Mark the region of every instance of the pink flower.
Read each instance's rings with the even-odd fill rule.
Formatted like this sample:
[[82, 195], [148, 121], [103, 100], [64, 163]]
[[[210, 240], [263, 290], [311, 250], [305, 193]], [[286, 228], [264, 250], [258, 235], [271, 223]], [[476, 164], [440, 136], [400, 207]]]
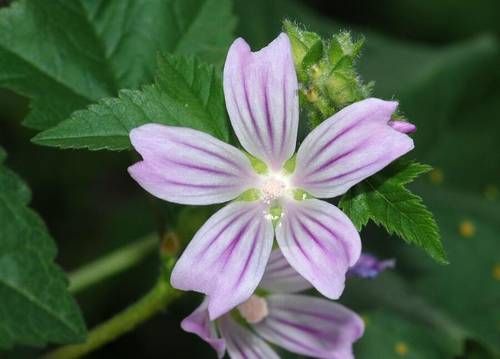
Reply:
[[[305, 281], [285, 261], [278, 249], [271, 254], [271, 259], [264, 275], [265, 289], [271, 291], [267, 296], [254, 295], [231, 313], [224, 315], [215, 321], [210, 321], [208, 310], [208, 302], [207, 298], [192, 314], [182, 321], [181, 325], [184, 330], [198, 335], [217, 351], [219, 358], [223, 357], [226, 349], [231, 358], [273, 359], [279, 357], [266, 342], [267, 341], [295, 353], [320, 358], [344, 359], [353, 358], [352, 344], [363, 335], [364, 327], [363, 321], [356, 313], [335, 302], [306, 295], [288, 294], [300, 290], [293, 286], [294, 278], [298, 281]], [[234, 318], [240, 318], [241, 326]]]
[[211, 297], [208, 306], [211, 319], [216, 318], [249, 298], [258, 286], [271, 253], [274, 235], [287, 261], [321, 293], [332, 300], [338, 298], [343, 291], [346, 271], [359, 260], [361, 249], [360, 237], [349, 218], [333, 205], [319, 199], [339, 196], [356, 184], [375, 173], [413, 148], [412, 139], [388, 124], [398, 104], [373, 98], [350, 105], [326, 120], [306, 137], [294, 158], [299, 118], [298, 86], [289, 39], [282, 34], [261, 51], [253, 53], [243, 39], [237, 39], [230, 48], [224, 70], [224, 90], [227, 108], [232, 126], [242, 146], [249, 154], [265, 163], [267, 169], [258, 171], [244, 152], [205, 133], [193, 129], [149, 124], [134, 129], [130, 134], [131, 142], [144, 159], [129, 168], [130, 175], [146, 190], [157, 197], [172, 202], [195, 205], [204, 205], [234, 200], [251, 189], [256, 196], [231, 202], [213, 215], [202, 227], [189, 244], [173, 270], [171, 281], [176, 288], [201, 292]]

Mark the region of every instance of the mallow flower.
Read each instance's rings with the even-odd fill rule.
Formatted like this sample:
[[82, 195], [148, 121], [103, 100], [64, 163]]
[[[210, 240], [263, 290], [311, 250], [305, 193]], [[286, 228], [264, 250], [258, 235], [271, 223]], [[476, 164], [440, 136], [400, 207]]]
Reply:
[[268, 343], [273, 344], [295, 353], [317, 358], [346, 359], [353, 358], [352, 344], [361, 337], [364, 331], [364, 323], [358, 315], [342, 305], [329, 300], [296, 293], [301, 290], [301, 286], [296, 284], [306, 282], [289, 264], [278, 249], [273, 251], [261, 284], [256, 293], [232, 311], [211, 322], [208, 311], [209, 297], [205, 299], [195, 311], [181, 322], [181, 327], [186, 331], [197, 335], [213, 347], [221, 359], [226, 351], [232, 359], [248, 358], [257, 359], [272, 359], [280, 357]]
[[210, 297], [208, 308], [211, 318], [215, 319], [251, 296], [261, 280], [273, 246], [274, 237], [289, 264], [327, 298], [336, 299], [342, 294], [347, 269], [357, 262], [361, 252], [360, 236], [349, 218], [335, 206], [318, 198], [337, 197], [359, 182], [377, 172], [413, 148], [413, 140], [404, 133], [411, 129], [390, 119], [397, 106], [396, 102], [370, 98], [345, 107], [308, 134], [295, 155], [299, 117], [298, 84], [289, 40], [286, 34], [282, 34], [266, 47], [254, 53], [243, 39], [237, 39], [230, 48], [225, 62], [223, 84], [226, 105], [232, 127], [244, 151], [225, 143], [206, 133], [188, 128], [147, 124], [130, 131], [131, 143], [144, 159], [129, 168], [129, 173], [143, 188], [158, 198], [177, 203], [193, 205], [205, 205], [232, 201], [213, 215], [197, 232], [174, 267], [170, 282], [178, 289], [202, 292]]

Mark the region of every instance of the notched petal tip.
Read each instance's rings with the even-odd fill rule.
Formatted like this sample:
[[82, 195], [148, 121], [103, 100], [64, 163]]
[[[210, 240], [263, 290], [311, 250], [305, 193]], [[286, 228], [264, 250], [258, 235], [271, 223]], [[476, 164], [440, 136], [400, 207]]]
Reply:
[[290, 42], [286, 34], [281, 34], [264, 48], [254, 52], [243, 39], [237, 39], [230, 47], [224, 68], [224, 90], [226, 105], [233, 128], [241, 144], [249, 153], [263, 161], [271, 168], [279, 170], [285, 161], [291, 157], [295, 149], [298, 124], [298, 97], [297, 90], [298, 86], [292, 54]]
[[223, 338], [219, 338], [215, 327], [215, 323], [211, 322], [208, 317], [207, 306], [207, 297], [201, 304], [198, 308], [197, 308], [187, 317], [182, 320], [180, 325], [183, 330], [198, 336], [210, 345], [217, 353], [218, 358], [223, 358], [226, 347], [225, 341]]
[[293, 201], [287, 202], [284, 208], [285, 215], [282, 220], [281, 225], [276, 228], [276, 239], [283, 254], [293, 268], [312, 284], [320, 293], [331, 299], [338, 299], [345, 288], [345, 279], [348, 268], [358, 260], [361, 250], [361, 242], [359, 234], [348, 217], [336, 207], [326, 202], [314, 199], [297, 202]]
[[173, 287], [183, 290], [192, 290], [206, 294], [209, 300], [208, 309], [211, 320], [216, 319], [246, 300], [253, 294], [261, 279], [272, 249], [273, 229], [271, 221], [266, 220], [262, 214], [262, 207], [260, 203], [250, 202], [233, 202], [215, 213], [198, 231], [174, 267], [171, 278], [171, 283]]
[[292, 183], [319, 198], [327, 198], [339, 196], [361, 181], [381, 170], [396, 159], [402, 156], [414, 148], [413, 140], [405, 134], [394, 130], [390, 125], [391, 117], [399, 104], [394, 101], [386, 101], [375, 98], [369, 98], [346, 107], [325, 121], [308, 135], [301, 145], [297, 153], [296, 170], [292, 178]]

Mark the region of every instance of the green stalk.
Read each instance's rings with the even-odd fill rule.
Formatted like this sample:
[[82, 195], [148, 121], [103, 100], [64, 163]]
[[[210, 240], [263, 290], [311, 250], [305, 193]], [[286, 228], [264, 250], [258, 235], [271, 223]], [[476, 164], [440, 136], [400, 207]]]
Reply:
[[69, 274], [70, 285], [68, 290], [73, 293], [77, 293], [86, 289], [91, 286], [132, 267], [138, 264], [144, 259], [158, 248], [159, 244], [157, 235], [149, 235], [131, 244], [125, 246], [80, 268], [74, 272]]
[[97, 349], [114, 340], [120, 336], [132, 330], [169, 305], [173, 300], [181, 295], [181, 292], [171, 287], [164, 277], [162, 276], [153, 288], [135, 303], [120, 313], [103, 323], [97, 326], [89, 332], [87, 339], [83, 344], [69, 345], [53, 351], [42, 357], [44, 359], [68, 359], [79, 358]]

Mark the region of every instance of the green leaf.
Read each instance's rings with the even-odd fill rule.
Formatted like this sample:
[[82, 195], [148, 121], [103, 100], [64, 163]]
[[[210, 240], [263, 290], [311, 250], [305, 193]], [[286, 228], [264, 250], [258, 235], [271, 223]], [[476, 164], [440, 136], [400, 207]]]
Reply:
[[143, 124], [153, 122], [171, 125], [189, 127], [204, 131], [226, 141], [228, 140], [229, 133], [220, 75], [214, 66], [203, 64], [194, 58], [170, 55], [160, 58], [155, 85], [149, 85], [140, 90], [121, 90], [118, 98], [104, 99], [84, 110], [75, 112], [69, 119], [52, 128], [37, 135], [33, 140], [37, 144], [66, 148], [77, 148], [121, 150], [130, 148], [129, 134], [130, 130]]
[[[436, 307], [447, 312], [449, 316], [469, 331], [469, 338], [474, 339], [494, 353], [493, 357], [500, 358], [500, 312], [498, 308], [500, 297], [500, 257], [498, 237], [500, 230], [500, 201], [493, 202], [471, 193], [423, 186], [418, 188], [429, 200], [429, 205], [439, 221], [445, 245], [451, 262], [449, 266], [438, 268], [425, 261], [416, 253], [408, 253], [415, 263], [420, 263], [422, 273], [413, 284], [418, 291], [430, 298]], [[465, 223], [469, 229], [464, 231]]]
[[446, 256], [441, 242], [437, 225], [431, 213], [427, 210], [420, 197], [416, 196], [404, 187], [420, 174], [430, 171], [431, 167], [419, 163], [398, 161], [379, 173], [367, 179], [354, 187], [343, 196], [339, 204], [342, 209], [350, 218], [359, 231], [371, 219], [378, 225], [383, 225], [390, 234], [395, 233], [409, 243], [415, 244], [421, 247], [432, 257], [439, 262], [446, 263]]
[[226, 49], [231, 40], [235, 19], [231, 12], [231, 2], [227, 0], [55, 0], [48, 1], [29, 0], [19, 0], [0, 11], [0, 85], [30, 98], [32, 111], [24, 121], [27, 126], [37, 129], [47, 129], [67, 118], [70, 113], [102, 98], [115, 96], [119, 88], [135, 88], [152, 81], [158, 52], [170, 52], [178, 54], [195, 54], [206, 60], [221, 63]]
[[377, 353], [377, 357], [388, 359], [399, 359], [405, 357], [415, 359], [440, 359], [452, 357], [454, 353], [440, 334], [439, 330], [411, 320], [386, 310], [376, 310], [363, 313], [363, 317], [366, 326], [364, 335], [355, 346], [356, 358], [373, 358], [373, 353]]
[[[56, 248], [42, 220], [34, 211], [27, 207], [31, 196], [29, 189], [19, 177], [0, 163], [0, 333], [0, 348], [5, 349], [17, 344], [39, 346], [48, 343], [70, 343], [84, 340], [86, 329], [79, 308], [67, 290], [68, 282], [63, 272], [53, 261], [56, 255]], [[0, 153], [5, 153], [0, 147]]]

